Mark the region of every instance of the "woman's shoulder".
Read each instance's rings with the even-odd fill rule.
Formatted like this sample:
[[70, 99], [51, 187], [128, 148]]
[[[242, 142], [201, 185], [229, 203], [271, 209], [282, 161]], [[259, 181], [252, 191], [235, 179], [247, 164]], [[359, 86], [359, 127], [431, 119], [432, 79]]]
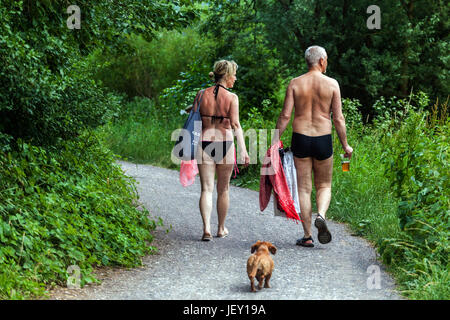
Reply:
[[228, 92], [230, 93], [231, 101], [239, 101], [238, 95], [232, 92]]

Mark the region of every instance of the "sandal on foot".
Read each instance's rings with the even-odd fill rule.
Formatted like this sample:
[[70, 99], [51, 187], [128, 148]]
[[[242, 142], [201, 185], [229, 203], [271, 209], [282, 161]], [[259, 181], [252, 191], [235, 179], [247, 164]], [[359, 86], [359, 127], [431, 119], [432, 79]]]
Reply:
[[211, 235], [207, 233], [204, 233], [201, 240], [204, 241], [211, 241], [213, 239]]
[[228, 232], [229, 233], [227, 228], [224, 228], [224, 232], [221, 234], [218, 233], [217, 236], [219, 238], [224, 238], [228, 236]]
[[[304, 238], [306, 237], [301, 238], [296, 241], [296, 245], [302, 246], [305, 247], [314, 247], [314, 241], [312, 237], [311, 236], [307, 238]], [[311, 241], [311, 243], [307, 243], [307, 241]]]
[[325, 244], [331, 242], [332, 238], [331, 234], [328, 229], [324, 218], [319, 214], [318, 215], [314, 224], [315, 226], [318, 230], [318, 239], [321, 244]]

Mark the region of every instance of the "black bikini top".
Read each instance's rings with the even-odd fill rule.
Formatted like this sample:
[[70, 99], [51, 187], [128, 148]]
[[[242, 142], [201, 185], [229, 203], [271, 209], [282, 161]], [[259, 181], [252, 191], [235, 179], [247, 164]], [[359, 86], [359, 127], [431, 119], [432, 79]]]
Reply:
[[[222, 123], [224, 118], [228, 118], [228, 119], [230, 118], [226, 116], [206, 115], [200, 115], [203, 117], [210, 117], [211, 119], [211, 123], [214, 123], [216, 119], [220, 119], [220, 123]], [[214, 92], [215, 99], [217, 99], [218, 92], [220, 87], [227, 89], [227, 88], [217, 83], [214, 89], [213, 94]]]
[[227, 88], [223, 86], [218, 83], [217, 83], [215, 87], [213, 92], [215, 96], [215, 99], [217, 99], [218, 92], [220, 87], [225, 88], [223, 89], [227, 89]]

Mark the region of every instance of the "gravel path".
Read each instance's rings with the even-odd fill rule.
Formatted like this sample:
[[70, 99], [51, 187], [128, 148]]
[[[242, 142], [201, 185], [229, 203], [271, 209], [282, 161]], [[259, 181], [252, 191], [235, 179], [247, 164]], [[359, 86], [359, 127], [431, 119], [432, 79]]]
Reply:
[[[259, 209], [258, 192], [232, 186], [230, 192], [230, 207], [226, 224], [231, 234], [226, 238], [205, 242], [200, 241], [202, 233], [202, 224], [198, 206], [200, 187], [198, 175], [194, 184], [185, 188], [180, 185], [179, 172], [147, 165], [137, 165], [125, 162], [120, 162], [124, 170], [139, 182], [138, 189], [141, 201], [155, 217], [162, 217], [165, 226], [156, 230], [153, 245], [158, 246], [158, 253], [144, 258], [144, 267], [129, 270], [119, 269], [107, 273], [101, 285], [93, 285], [77, 290], [56, 290], [51, 299], [174, 299], [189, 300], [206, 299], [251, 300], [346, 299], [402, 299], [396, 291], [394, 282], [377, 259], [376, 252], [366, 240], [352, 236], [345, 225], [328, 221], [328, 226], [333, 236], [333, 241], [326, 245], [319, 244], [314, 226], [315, 248], [296, 247], [295, 242], [302, 234], [301, 225], [280, 217], [274, 217], [272, 202], [262, 214]], [[279, 249], [274, 257], [275, 267], [271, 282], [272, 288], [251, 293], [246, 270], [246, 262], [250, 254], [250, 246], [258, 240], [270, 241]], [[367, 288], [371, 270], [380, 269], [378, 288]], [[212, 232], [217, 230], [217, 212], [214, 204], [212, 216]], [[171, 224], [171, 230], [166, 232]], [[373, 279], [378, 275], [372, 274]]]

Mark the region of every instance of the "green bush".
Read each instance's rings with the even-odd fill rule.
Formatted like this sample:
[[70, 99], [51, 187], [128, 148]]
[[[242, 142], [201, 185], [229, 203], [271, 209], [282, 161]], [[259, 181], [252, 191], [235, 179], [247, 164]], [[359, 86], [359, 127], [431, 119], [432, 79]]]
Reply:
[[[86, 63], [86, 56], [95, 49], [102, 51], [126, 51], [126, 39], [132, 34], [139, 34], [147, 40], [152, 39], [159, 28], [172, 28], [185, 26], [196, 14], [189, 3], [176, 1], [127, 1], [123, 3], [80, 0], [77, 4], [81, 11], [81, 29], [72, 30], [65, 26], [69, 16], [66, 12], [69, 4], [63, 1], [50, 1], [46, 0], [24, 1], [0, 0], [0, 131], [3, 135], [30, 141], [35, 145], [52, 145], [59, 138], [67, 139], [77, 135], [87, 128], [93, 128], [105, 123], [117, 110], [120, 99], [111, 94], [107, 94], [94, 80], [93, 73], [96, 67]], [[1, 149], [5, 149], [5, 139], [0, 139]]]
[[63, 142], [56, 149], [46, 149], [29, 144], [19, 140], [14, 151], [0, 154], [0, 298], [25, 298], [44, 293], [45, 287], [54, 284], [64, 285], [68, 277], [67, 268], [71, 265], [79, 265], [82, 274], [81, 285], [96, 280], [90, 274], [94, 266], [121, 265], [129, 267], [141, 264], [141, 257], [155, 250], [148, 244], [153, 240], [150, 231], [156, 227], [156, 223], [148, 218], [148, 210], [137, 210], [137, 193], [134, 186], [135, 181], [125, 175], [115, 161], [113, 154], [99, 143], [97, 137], [91, 133], [85, 133], [76, 140]]
[[[203, 63], [199, 60], [196, 60], [185, 67], [183, 72], [179, 73], [179, 79], [175, 81], [172, 86], [164, 89], [161, 93], [158, 100], [160, 104], [161, 112], [166, 115], [179, 114], [181, 110], [183, 110], [192, 105], [198, 91], [214, 85], [214, 84], [209, 78], [208, 74], [212, 70], [212, 66], [209, 66]], [[181, 127], [182, 123], [178, 126]]]
[[[407, 273], [403, 274], [404, 280], [411, 288], [420, 289], [425, 283], [427, 288], [427, 294], [431, 297], [449, 298], [448, 271], [450, 200], [450, 180], [448, 175], [449, 159], [448, 139], [450, 132], [450, 119], [446, 113], [442, 113], [439, 119], [435, 116], [428, 117], [428, 113], [411, 111], [400, 129], [387, 137], [381, 142], [385, 145], [384, 158], [384, 165], [386, 169], [386, 175], [391, 183], [391, 187], [400, 201], [398, 208], [398, 214], [403, 237], [386, 239], [381, 248], [382, 257], [386, 262], [403, 266]], [[417, 292], [412, 295], [418, 297]]]
[[398, 129], [402, 124], [402, 120], [408, 115], [410, 110], [413, 110], [417, 111], [424, 110], [429, 106], [429, 97], [423, 92], [420, 91], [416, 93], [411, 92], [408, 98], [403, 98], [403, 99], [393, 96], [386, 100], [383, 96], [376, 100], [376, 101], [372, 107], [373, 115], [373, 123], [377, 128], [385, 130], [389, 129]]
[[[201, 35], [193, 28], [186, 28], [181, 30], [159, 32], [153, 40], [149, 42], [138, 36], [131, 36], [127, 42], [131, 52], [118, 55], [114, 52], [109, 55], [100, 50], [96, 51], [91, 58], [92, 63], [102, 65], [95, 77], [110, 89], [126, 93], [128, 97], [143, 96], [148, 98], [157, 99], [164, 89], [171, 86], [181, 73], [189, 69], [188, 65], [201, 61], [211, 63], [210, 58], [213, 45], [209, 39]], [[208, 74], [210, 70], [203, 74], [204, 80], [208, 80]]]
[[165, 112], [164, 107], [157, 106], [154, 101], [147, 98], [135, 97], [132, 101], [123, 106], [123, 110], [118, 118], [97, 130], [100, 134], [105, 145], [114, 152], [129, 160], [137, 162], [149, 162], [164, 167], [175, 168], [180, 167], [171, 161], [171, 152], [175, 142], [171, 140], [171, 135], [174, 130], [181, 128], [187, 116], [181, 115], [179, 110], [171, 112]]
[[[355, 151], [351, 161], [351, 172], [342, 172], [339, 167], [340, 161], [335, 148], [335, 166], [333, 182], [333, 195], [329, 215], [335, 219], [349, 223], [356, 234], [367, 238], [376, 244], [384, 262], [394, 274], [403, 293], [413, 299], [446, 299], [450, 296], [448, 268], [449, 206], [448, 147], [449, 126], [445, 103], [439, 111], [435, 105], [434, 113], [429, 113], [428, 97], [420, 92], [405, 99], [391, 98], [387, 100], [380, 98], [375, 104], [377, 116], [371, 126], [365, 124], [362, 134], [349, 129], [349, 142]], [[334, 145], [340, 145], [335, 134]]]
[[[117, 110], [118, 102], [114, 96], [106, 94], [89, 78], [90, 74], [84, 63], [80, 62], [71, 67], [63, 66], [56, 74], [41, 61], [45, 59], [45, 54], [29, 46], [19, 33], [14, 33], [3, 25], [0, 37], [0, 81], [0, 131], [16, 138], [32, 139], [35, 144], [50, 144], [55, 142], [55, 138], [61, 137], [66, 139], [77, 134], [86, 127], [94, 127], [104, 123], [107, 118]], [[55, 39], [53, 45], [58, 45]]]
[[[240, 110], [244, 118], [246, 113], [252, 108], [261, 108], [264, 101], [270, 100], [272, 104], [281, 102], [278, 96], [278, 92], [287, 73], [288, 66], [282, 64], [279, 59], [280, 53], [266, 38], [267, 30], [259, 15], [259, 10], [255, 9], [261, 5], [257, 2], [245, 1], [227, 1], [218, 0], [209, 2], [209, 14], [202, 24], [201, 29], [215, 41], [216, 49], [215, 60], [224, 59], [233, 60], [238, 64], [237, 79], [234, 86], [234, 90], [240, 98]], [[271, 114], [264, 114], [266, 118]], [[284, 88], [283, 97], [285, 92]]]
[[361, 111], [361, 104], [358, 99], [354, 99], [342, 98], [342, 110], [345, 118], [346, 126], [347, 130], [354, 132], [362, 133], [363, 129], [363, 121]]

